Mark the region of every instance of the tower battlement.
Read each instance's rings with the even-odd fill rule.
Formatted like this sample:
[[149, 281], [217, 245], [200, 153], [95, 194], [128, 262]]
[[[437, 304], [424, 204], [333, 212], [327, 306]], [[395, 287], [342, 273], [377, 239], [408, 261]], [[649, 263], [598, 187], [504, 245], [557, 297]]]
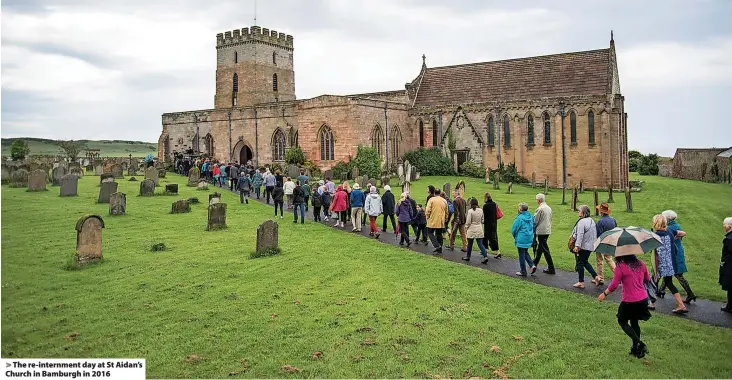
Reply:
[[244, 28], [217, 34], [217, 48], [245, 43], [262, 42], [276, 45], [288, 49], [293, 49], [293, 37], [284, 33], [278, 33], [277, 31], [266, 28], [262, 28], [258, 26], [253, 26], [250, 28]]

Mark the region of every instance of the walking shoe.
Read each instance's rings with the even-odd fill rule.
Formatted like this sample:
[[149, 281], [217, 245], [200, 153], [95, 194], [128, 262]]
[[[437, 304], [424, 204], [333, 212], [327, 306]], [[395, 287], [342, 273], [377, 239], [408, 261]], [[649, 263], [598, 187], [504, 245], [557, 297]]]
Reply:
[[732, 313], [732, 307], [728, 306], [726, 306], [719, 309], [723, 312]]
[[502, 258], [502, 254], [498, 253], [500, 254], [494, 255], [494, 259], [500, 259]]
[[440, 247], [433, 250], [433, 254], [439, 255], [443, 253], [442, 251], [442, 247]]
[[464, 248], [460, 250], [462, 251], [460, 252], [466, 252], [468, 251]]
[[246, 201], [246, 204], [248, 204], [248, 198]]
[[698, 298], [694, 295], [687, 295], [687, 297], [684, 301], [684, 303], [689, 304], [693, 301], [694, 301]]
[[487, 264], [489, 260], [487, 257], [485, 258], [483, 258], [485, 259], [481, 261], [481, 264]]
[[520, 272], [518, 272], [514, 273], [518, 276], [526, 277], [527, 275], [527, 274]]
[[461, 258], [463, 259], [461, 260], [466, 261], [470, 261], [470, 257], [466, 256]]
[[376, 239], [379, 239], [380, 235], [379, 231], [378, 233], [377, 231], [374, 236], [375, 236]]
[[543, 273], [551, 275], [557, 274], [556, 273], [554, 269], [545, 269], [544, 268]]
[[534, 266], [531, 268], [531, 273], [532, 275], [536, 272], [537, 268], [538, 267]]
[[637, 348], [636, 355], [636, 357], [640, 359], [641, 358], [645, 357], [645, 355], [649, 353], [649, 351], [646, 345], [642, 342], [640, 342]]

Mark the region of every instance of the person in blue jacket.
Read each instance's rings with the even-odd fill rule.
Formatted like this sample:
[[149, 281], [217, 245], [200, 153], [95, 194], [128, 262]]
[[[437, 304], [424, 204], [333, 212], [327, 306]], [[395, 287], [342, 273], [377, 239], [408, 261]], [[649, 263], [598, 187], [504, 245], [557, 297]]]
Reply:
[[512, 228], [512, 234], [515, 240], [515, 244], [518, 250], [520, 268], [520, 272], [516, 272], [516, 275], [521, 276], [527, 276], [527, 273], [525, 263], [528, 263], [531, 270], [531, 274], [535, 274], [536, 268], [529, 254], [528, 250], [532, 245], [534, 236], [533, 221], [533, 216], [528, 212], [528, 203], [520, 203], [519, 205], [518, 214], [515, 219]]
[[352, 232], [360, 232], [362, 227], [363, 208], [365, 200], [365, 196], [358, 183], [355, 183], [352, 190], [350, 194], [351, 220], [353, 227]]

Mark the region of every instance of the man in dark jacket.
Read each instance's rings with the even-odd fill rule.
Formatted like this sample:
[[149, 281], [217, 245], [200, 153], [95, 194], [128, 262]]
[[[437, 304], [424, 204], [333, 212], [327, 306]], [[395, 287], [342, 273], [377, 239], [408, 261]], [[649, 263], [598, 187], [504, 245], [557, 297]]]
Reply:
[[322, 203], [322, 198], [320, 194], [318, 192], [317, 184], [316, 184], [313, 192], [312, 193], [312, 200], [311, 198], [313, 209], [313, 221], [317, 222], [322, 220], [321, 219], [321, 215], [320, 215]]
[[719, 275], [719, 284], [721, 285], [722, 289], [727, 291], [727, 305], [721, 308], [722, 311], [732, 313], [732, 216], [724, 219], [723, 225], [726, 235], [723, 241], [722, 255], [720, 264]]
[[300, 181], [296, 181], [296, 186], [293, 191], [294, 218], [294, 223], [298, 223], [298, 211], [300, 212], [301, 220], [301, 224], [304, 224], [304, 212], [306, 199], [305, 194], [300, 184]]
[[459, 231], [461, 235], [462, 247], [461, 252], [467, 252], [467, 240], [465, 224], [466, 222], [466, 211], [467, 205], [464, 199], [460, 195], [458, 191], [453, 191], [453, 197], [454, 217], [452, 221], [450, 239], [450, 249], [454, 251], [454, 245], [456, 234]]
[[281, 185], [279, 186], [275, 186], [272, 192], [272, 197], [274, 202], [275, 210], [275, 218], [277, 215], [277, 211], [279, 206], [280, 216], [281, 220], [283, 217], [283, 208], [284, 190], [282, 186]]
[[383, 214], [382, 232], [386, 232], [387, 226], [387, 218], [391, 219], [391, 222], [394, 232], [396, 232], [396, 223], [394, 215], [395, 211], [395, 199], [393, 194], [391, 193], [389, 184], [383, 187], [385, 191], [381, 198], [383, 211], [382, 216]]

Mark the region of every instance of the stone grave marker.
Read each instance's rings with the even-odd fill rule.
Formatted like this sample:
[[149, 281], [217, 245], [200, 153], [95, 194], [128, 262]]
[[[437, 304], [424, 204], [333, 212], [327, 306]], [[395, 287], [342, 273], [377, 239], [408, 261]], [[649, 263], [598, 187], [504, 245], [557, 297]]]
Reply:
[[159, 179], [159, 172], [156, 168], [152, 167], [148, 167], [145, 171], [145, 179], [149, 179], [153, 181], [155, 186], [157, 186]]
[[166, 194], [177, 194], [178, 192], [178, 184], [166, 184], [165, 186], [165, 190]]
[[77, 168], [81, 168], [81, 164], [77, 162], [71, 162], [70, 164], [69, 162], [68, 168], [69, 170], [76, 167]]
[[109, 203], [109, 201], [111, 194], [117, 192], [118, 183], [113, 181], [101, 183], [100, 188], [98, 199], [97, 203]]
[[485, 170], [485, 174], [484, 183], [487, 184], [491, 183], [490, 175], [491, 171], [490, 167]]
[[536, 186], [536, 172], [532, 172], [532, 176], [531, 180], [532, 184], [532, 188], [535, 188]]
[[94, 166], [92, 165], [86, 165], [85, 168], [87, 172], [93, 172], [94, 170]]
[[31, 192], [42, 191], [46, 191], [46, 175], [41, 169], [36, 169], [29, 174], [28, 179], [28, 187], [27, 191]]
[[613, 189], [611, 184], [609, 184], [608, 187], [608, 199], [607, 203], [614, 203], [613, 194]]
[[631, 212], [633, 211], [632, 198], [631, 190], [630, 187], [626, 187], [625, 189], [626, 207], [626, 211]]
[[577, 186], [576, 186], [572, 188], [572, 210], [574, 211], [578, 211], [577, 207], [578, 197], [578, 190]]
[[190, 205], [188, 201], [186, 200], [179, 200], [177, 201], [172, 203], [171, 212], [173, 214], [182, 213], [186, 213], [191, 211]]
[[100, 184], [106, 180], [111, 179], [113, 182], [114, 180], [114, 175], [111, 173], [103, 173], [100, 177]]
[[579, 183], [579, 193], [584, 193], [584, 183], [582, 179], [581, 179]]
[[193, 187], [198, 185], [200, 178], [200, 170], [198, 167], [194, 167], [189, 170], [188, 181], [188, 186]]
[[59, 186], [60, 184], [61, 179], [66, 173], [66, 171], [63, 166], [58, 166], [52, 170], [52, 182], [53, 186]]
[[333, 175], [332, 170], [328, 169], [329, 170], [326, 170], [323, 174], [324, 179], [327, 178], [331, 179], [332, 181], [333, 177], [332, 177]]
[[2, 184], [5, 184], [9, 182], [11, 174], [10, 170], [8, 166], [4, 164], [3, 163], [0, 167], [2, 175], [1, 178]]
[[352, 168], [351, 177], [354, 181], [355, 180], [359, 177], [359, 171], [358, 167], [353, 167], [355, 168]]
[[599, 204], [599, 199], [598, 190], [596, 186], [593, 189], [593, 198], [595, 211], [595, 215], [598, 216], [599, 216], [599, 211], [597, 207]]
[[508, 187], [507, 193], [509, 194], [513, 194], [512, 190], [513, 184], [512, 182], [509, 182]]
[[416, 172], [415, 181], [420, 180], [421, 176], [420, 171], [418, 171]]
[[168, 172], [164, 169], [158, 169], [158, 174], [159, 178], [166, 178], [166, 173]]
[[149, 179], [144, 179], [140, 184], [139, 196], [153, 196], [154, 194], [155, 188], [155, 184], [153, 180]]
[[494, 190], [500, 189], [500, 173], [497, 171], [496, 171], [493, 176], [493, 189], [496, 189]]
[[205, 181], [199, 181], [199, 182], [197, 186], [197, 190], [208, 190], [208, 183]]
[[410, 181], [412, 181], [412, 182], [417, 180], [417, 173], [418, 171], [416, 167], [412, 166], [411, 170], [410, 171], [411, 176], [410, 177]]
[[123, 171], [124, 173], [122, 166], [117, 164], [113, 166], [113, 173], [116, 179], [122, 179], [124, 178]]
[[546, 196], [549, 192], [549, 181], [547, 176], [544, 181], [544, 193]]
[[256, 248], [256, 253], [262, 253], [270, 249], [278, 249], [278, 224], [271, 220], [266, 220], [263, 224], [259, 225], [257, 229]]
[[79, 178], [72, 174], [68, 174], [61, 178], [60, 191], [60, 197], [73, 196], [78, 196], [78, 182]]
[[442, 191], [449, 196], [451, 196], [451, 184], [449, 183], [444, 183], [443, 186]]
[[400, 178], [404, 176], [404, 165], [403, 163], [399, 163], [397, 171], [398, 178], [399, 176]]
[[298, 166], [294, 164], [290, 164], [288, 167], [288, 176], [294, 180], [295, 179], [300, 175], [300, 170]]
[[208, 223], [207, 230], [214, 230], [219, 229], [226, 228], [226, 209], [227, 205], [224, 203], [214, 203], [209, 205], [208, 210]]
[[24, 169], [18, 169], [11, 174], [12, 187], [20, 188], [25, 187], [28, 185], [28, 171]]
[[104, 169], [103, 165], [99, 164], [96, 164], [94, 167], [94, 175], [97, 176], [101, 176], [103, 173], [104, 175]]
[[403, 187], [405, 182], [405, 176], [402, 174], [403, 175], [399, 175], [399, 186]]
[[83, 170], [79, 167], [72, 167], [70, 170], [70, 174], [76, 175], [77, 177], [81, 178], [85, 175], [84, 174]]
[[109, 214], [117, 216], [118, 215], [125, 215], [126, 211], [126, 193], [116, 192], [110, 195], [109, 208]]
[[214, 194], [209, 194], [209, 205], [210, 205], [222, 202], [221, 201], [221, 194], [217, 192], [212, 193]]
[[75, 257], [75, 262], [80, 265], [90, 264], [98, 261], [102, 259], [102, 230], [104, 227], [103, 219], [97, 215], [88, 215], [80, 218], [76, 223], [77, 239], [77, 251]]
[[382, 187], [385, 186], [390, 185], [390, 176], [386, 175], [382, 177], [381, 180]]
[[132, 176], [134, 177], [131, 177], [127, 180], [130, 181], [137, 181], [136, 177]]
[[131, 165], [129, 167], [128, 165], [127, 174], [129, 176], [135, 176], [136, 174], [135, 166]]

